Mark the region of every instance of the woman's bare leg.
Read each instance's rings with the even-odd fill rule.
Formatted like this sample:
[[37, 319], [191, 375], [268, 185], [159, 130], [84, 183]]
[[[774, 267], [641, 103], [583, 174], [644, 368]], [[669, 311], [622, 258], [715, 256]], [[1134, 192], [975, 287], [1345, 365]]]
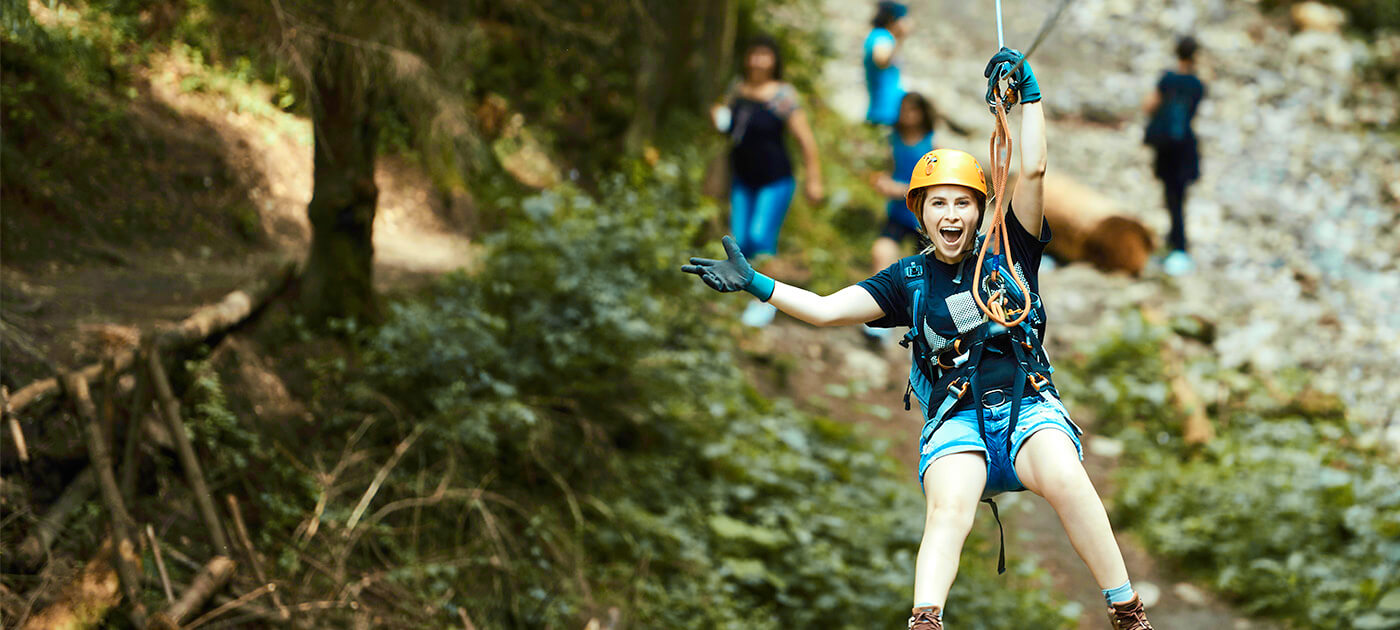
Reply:
[[971, 528], [978, 503], [986, 481], [986, 460], [981, 452], [963, 452], [940, 457], [930, 464], [924, 476], [924, 486], [926, 498], [926, 516], [923, 534], [917, 557], [914, 596], [914, 606], [944, 606], [948, 592], [956, 575], [963, 543]]
[[1077, 450], [1068, 436], [1061, 431], [1048, 429], [1036, 432], [1026, 442], [1017, 456], [1015, 467], [1018, 476], [1027, 489], [1045, 498], [1058, 515], [1075, 550], [1087, 566], [1102, 589], [1114, 588], [1128, 581], [1128, 573], [1103, 504], [1078, 457]]

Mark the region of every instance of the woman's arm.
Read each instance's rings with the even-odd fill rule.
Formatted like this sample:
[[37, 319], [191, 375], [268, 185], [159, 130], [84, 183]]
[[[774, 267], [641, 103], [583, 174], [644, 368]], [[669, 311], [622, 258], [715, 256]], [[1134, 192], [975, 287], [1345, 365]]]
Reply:
[[1159, 89], [1155, 88], [1144, 98], [1142, 105], [1142, 110], [1150, 116], [1155, 114], [1161, 103], [1162, 97]]
[[891, 37], [890, 39], [879, 41], [871, 48], [871, 59], [876, 66], [883, 69], [889, 66], [893, 59], [898, 44], [898, 40]]
[[882, 317], [885, 313], [868, 291], [858, 286], [849, 286], [830, 296], [819, 296], [807, 290], [781, 283], [753, 270], [735, 241], [727, 235], [721, 239], [728, 260], [692, 257], [689, 264], [681, 267], [681, 271], [699, 276], [708, 286], [723, 293], [746, 291], [797, 318], [815, 325], [826, 326], [868, 322]]
[[1014, 200], [1013, 208], [1018, 220], [1031, 235], [1039, 238], [1042, 226], [1044, 177], [1047, 166], [1047, 148], [1043, 107], [1040, 101], [1023, 104], [1020, 140], [1020, 171], [1013, 196]]
[[777, 282], [769, 302], [784, 312], [798, 319], [817, 326], [835, 326], [864, 323], [885, 316], [884, 312], [869, 292], [857, 285], [848, 286], [831, 295], [821, 296], [801, 288]]
[[804, 157], [805, 173], [805, 194], [811, 202], [818, 202], [824, 195], [818, 149], [804, 109], [797, 109], [788, 118], [788, 127], [797, 139]]

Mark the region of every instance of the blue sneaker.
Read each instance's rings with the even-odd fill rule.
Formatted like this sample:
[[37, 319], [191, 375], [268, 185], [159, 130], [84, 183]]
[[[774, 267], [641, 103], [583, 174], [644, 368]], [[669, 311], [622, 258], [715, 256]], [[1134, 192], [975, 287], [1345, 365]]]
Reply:
[[1185, 275], [1193, 271], [1194, 264], [1189, 254], [1182, 250], [1173, 250], [1163, 261], [1162, 266], [1164, 273], [1173, 277], [1177, 277]]
[[741, 316], [741, 322], [746, 325], [753, 327], [760, 328], [764, 327], [771, 323], [775, 316], [777, 311], [776, 307], [767, 303], [756, 300], [750, 303]]

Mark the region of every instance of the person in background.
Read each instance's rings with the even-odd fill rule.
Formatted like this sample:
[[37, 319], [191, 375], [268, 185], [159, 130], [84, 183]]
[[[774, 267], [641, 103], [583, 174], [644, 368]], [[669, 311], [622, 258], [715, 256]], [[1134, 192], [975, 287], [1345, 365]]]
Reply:
[[872, 22], [872, 28], [864, 43], [863, 59], [869, 102], [866, 118], [867, 122], [879, 125], [894, 125], [899, 115], [901, 102], [904, 92], [896, 56], [900, 42], [911, 29], [912, 21], [907, 15], [907, 6], [899, 2], [882, 1], [877, 4], [876, 14]]
[[[938, 116], [931, 102], [918, 92], [908, 92], [901, 99], [898, 118], [889, 136], [893, 160], [893, 170], [889, 175], [877, 174], [872, 183], [877, 191], [888, 198], [885, 225], [872, 246], [871, 253], [874, 271], [878, 272], [895, 263], [901, 256], [901, 243], [908, 238], [917, 244], [920, 239], [920, 227], [917, 217], [906, 207], [905, 198], [911, 171], [922, 156], [934, 149], [934, 126]], [[872, 342], [878, 342], [888, 337], [889, 328], [874, 328], [867, 325], [862, 329]]]
[[[792, 165], [785, 142], [787, 131], [796, 137], [805, 161], [805, 196], [815, 204], [824, 196], [818, 148], [796, 89], [790, 84], [782, 81], [783, 67], [779, 46], [773, 38], [762, 34], [751, 41], [743, 57], [743, 76], [731, 86], [723, 103], [712, 107], [712, 115], [717, 128], [731, 137], [730, 161], [731, 173], [730, 228], [741, 250], [748, 256], [757, 257], [776, 254], [778, 237], [796, 187]], [[772, 305], [756, 300], [747, 307], [741, 319], [747, 325], [761, 327], [770, 323], [777, 311]]]
[[1167, 209], [1170, 213], [1171, 225], [1167, 240], [1170, 251], [1163, 261], [1163, 271], [1169, 275], [1179, 276], [1190, 272], [1195, 265], [1188, 253], [1184, 214], [1186, 188], [1200, 176], [1200, 161], [1196, 137], [1191, 123], [1206, 92], [1205, 86], [1196, 75], [1197, 40], [1187, 35], [1179, 40], [1176, 47], [1177, 69], [1165, 72], [1153, 91], [1147, 95], [1142, 108], [1150, 117], [1145, 134], [1145, 143], [1154, 149], [1154, 175], [1163, 182]]

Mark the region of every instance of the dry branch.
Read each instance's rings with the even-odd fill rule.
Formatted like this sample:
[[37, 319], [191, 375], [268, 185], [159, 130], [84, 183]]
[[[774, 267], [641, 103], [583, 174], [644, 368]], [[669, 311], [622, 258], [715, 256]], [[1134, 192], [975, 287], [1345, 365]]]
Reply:
[[[176, 349], [205, 339], [240, 324], [281, 291], [296, 274], [296, 263], [285, 263], [273, 274], [256, 280], [247, 287], [227, 294], [220, 302], [199, 308], [184, 320], [160, 333], [158, 339], [162, 347]], [[60, 384], [58, 378], [47, 378], [30, 383], [13, 394], [10, 401], [12, 411], [17, 414], [36, 402], [58, 393]], [[135, 361], [135, 352], [128, 350], [113, 354], [115, 372], [122, 373], [131, 368]], [[103, 366], [99, 363], [83, 367], [78, 373], [89, 383], [101, 376]]]
[[1107, 271], [1124, 271], [1136, 275], [1143, 269], [1153, 249], [1153, 233], [1138, 220], [1121, 213], [1112, 201], [1095, 191], [1064, 176], [1045, 175], [1044, 214], [1053, 228], [1055, 237], [1048, 246], [1049, 254], [1069, 260], [1089, 262], [1099, 269]]
[[135, 373], [135, 380], [133, 384], [132, 400], [128, 416], [126, 440], [124, 445], [121, 466], [120, 490], [123, 497], [128, 500], [133, 497], [140, 465], [140, 455], [139, 442], [143, 432], [143, 420], [150, 405], [150, 389], [147, 378], [143, 378], [139, 369]]
[[213, 558], [194, 579], [179, 600], [166, 609], [153, 616], [150, 627], [159, 630], [178, 630], [183, 619], [196, 610], [215, 592], [222, 588], [232, 574], [235, 564], [229, 557], [220, 555]]
[[26, 464], [29, 460], [25, 439], [21, 427], [11, 411], [10, 399], [7, 386], [0, 386], [0, 412], [10, 431], [18, 459]]
[[144, 626], [145, 612], [139, 598], [142, 578], [140, 556], [136, 553], [131, 534], [132, 519], [122, 500], [112, 467], [111, 457], [96, 409], [91, 399], [86, 379], [76, 371], [63, 374], [63, 383], [67, 393], [87, 427], [87, 439], [91, 462], [103, 501], [110, 515], [115, 551], [113, 558], [122, 588], [132, 607], [132, 617], [138, 627]]
[[193, 630], [226, 613], [244, 606], [253, 600], [265, 594], [276, 594], [276, 586], [272, 583], [267, 583], [262, 586], [219, 606], [184, 626], [183, 630]]
[[96, 554], [86, 564], [75, 580], [63, 588], [54, 602], [26, 621], [21, 630], [83, 630], [97, 627], [109, 611], [117, 605], [122, 598], [118, 575], [111, 561], [113, 548], [112, 542], [109, 537], [103, 543]]
[[[235, 495], [230, 494], [225, 496], [233, 521], [235, 534], [241, 545], [258, 582], [270, 585], [256, 550], [251, 541]], [[275, 590], [271, 590], [272, 601], [278, 612], [279, 616], [283, 621], [290, 620], [290, 613], [283, 604], [279, 595]]]
[[227, 554], [231, 552], [209, 490], [180, 415], [179, 404], [174, 396], [160, 359], [159, 346], [152, 344], [146, 351], [151, 386], [161, 404], [162, 415], [168, 427], [180, 461], [196, 503], [216, 549], [221, 554]]
[[96, 478], [92, 468], [88, 467], [78, 474], [58, 498], [35, 524], [18, 549], [20, 565], [28, 569], [36, 569], [44, 563], [49, 549], [71, 515], [88, 500], [96, 488]]
[[157, 538], [151, 525], [147, 524], [145, 532], [151, 545], [158, 572], [168, 604], [175, 601], [168, 574], [163, 559], [163, 555]]
[[390, 458], [380, 469], [376, 474], [370, 485], [353, 511], [346, 524], [345, 535], [349, 536], [354, 530], [359, 520], [382, 484], [392, 469], [403, 455], [422, 433], [424, 429], [424, 425], [417, 425], [411, 434], [398, 444]]

